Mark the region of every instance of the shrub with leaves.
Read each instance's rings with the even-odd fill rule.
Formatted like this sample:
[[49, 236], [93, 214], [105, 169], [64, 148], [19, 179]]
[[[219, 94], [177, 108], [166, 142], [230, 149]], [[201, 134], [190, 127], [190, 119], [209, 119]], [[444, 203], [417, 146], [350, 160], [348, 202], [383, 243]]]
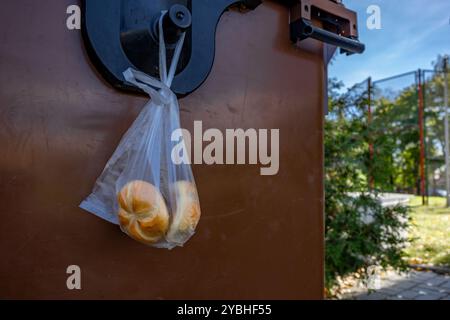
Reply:
[[[345, 93], [338, 93], [342, 85], [334, 80], [330, 84], [330, 92], [329, 113], [325, 125], [325, 188], [326, 236], [326, 285], [329, 290], [336, 284], [338, 278], [357, 273], [363, 278], [367, 275], [368, 268], [373, 266], [401, 268], [405, 267], [403, 256], [403, 250], [408, 241], [405, 232], [409, 224], [408, 209], [402, 206], [388, 207], [383, 207], [376, 194], [368, 192], [368, 175], [370, 167], [369, 156], [369, 136], [367, 124], [367, 105], [365, 89], [365, 85], [356, 86]], [[391, 167], [385, 166], [386, 174], [390, 174]]]
[[378, 200], [371, 195], [363, 194], [356, 196], [344, 196], [341, 192], [333, 193], [327, 188], [326, 207], [326, 257], [325, 261], [326, 269], [326, 283], [328, 288], [332, 288], [336, 283], [337, 278], [356, 273], [360, 274], [361, 278], [367, 277], [368, 267], [379, 266], [383, 268], [391, 267], [402, 269], [406, 266], [403, 259], [403, 250], [408, 241], [405, 232], [409, 224], [408, 211], [407, 207], [400, 206], [383, 208]]

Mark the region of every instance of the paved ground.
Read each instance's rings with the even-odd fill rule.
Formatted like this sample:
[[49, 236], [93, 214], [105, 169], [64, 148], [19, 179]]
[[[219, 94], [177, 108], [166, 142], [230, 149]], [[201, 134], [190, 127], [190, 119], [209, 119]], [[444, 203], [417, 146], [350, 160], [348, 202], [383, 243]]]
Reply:
[[[384, 207], [391, 206], [400, 205], [404, 205], [408, 203], [413, 197], [414, 199], [414, 195], [409, 194], [387, 193], [379, 193], [381, 194], [377, 194], [377, 198], [379, 199]], [[358, 197], [362, 194], [358, 192], [351, 192], [353, 193], [348, 194], [354, 197]]]
[[414, 195], [406, 194], [386, 193], [382, 193], [378, 195], [378, 197], [381, 201], [381, 202], [384, 207], [400, 205], [405, 205], [409, 203], [412, 198], [414, 198]]
[[393, 272], [388, 272], [375, 277], [369, 282], [369, 286], [374, 290], [369, 291], [361, 285], [356, 286], [348, 290], [343, 297], [345, 299], [370, 300], [450, 300], [450, 275], [441, 275], [431, 272], [424, 272], [412, 271], [407, 274], [400, 274]]

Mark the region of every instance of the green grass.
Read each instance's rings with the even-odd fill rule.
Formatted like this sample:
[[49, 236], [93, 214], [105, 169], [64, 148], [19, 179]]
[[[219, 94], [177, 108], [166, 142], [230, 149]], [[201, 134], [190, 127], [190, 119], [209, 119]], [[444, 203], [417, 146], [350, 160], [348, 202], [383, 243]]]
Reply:
[[434, 197], [430, 197], [428, 206], [422, 206], [422, 197], [414, 197], [410, 203], [412, 220], [413, 224], [409, 235], [414, 239], [411, 245], [406, 251], [409, 257], [410, 263], [421, 264], [426, 264], [438, 266], [445, 266], [450, 267], [450, 208], [445, 208], [445, 198]]

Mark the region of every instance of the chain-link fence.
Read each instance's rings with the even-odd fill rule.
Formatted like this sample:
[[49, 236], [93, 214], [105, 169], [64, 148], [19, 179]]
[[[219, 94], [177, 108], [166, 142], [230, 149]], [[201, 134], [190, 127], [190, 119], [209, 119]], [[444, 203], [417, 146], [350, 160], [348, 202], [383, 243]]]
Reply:
[[[445, 112], [444, 95], [445, 97], [444, 84], [444, 72], [428, 71], [422, 71], [422, 79], [424, 95], [424, 120], [425, 126], [424, 130], [425, 140], [426, 186], [426, 195], [433, 196], [446, 196], [445, 165]], [[446, 78], [450, 78], [449, 74]]]
[[372, 152], [371, 171], [372, 187], [383, 192], [412, 193], [418, 193], [420, 186], [420, 141], [418, 97], [417, 76], [415, 72], [409, 73], [373, 82], [370, 89], [371, 94], [370, 103], [371, 120], [370, 125], [370, 135]]
[[[352, 87], [345, 95], [346, 114], [341, 116], [352, 118], [359, 117], [367, 129], [358, 133], [367, 143], [367, 155], [365, 163], [358, 167], [360, 171], [366, 175], [368, 188], [382, 192], [404, 193], [422, 195], [425, 203], [428, 196], [444, 196], [446, 188], [445, 171], [445, 141], [444, 72], [428, 70], [418, 70], [393, 77], [376, 81], [369, 79]], [[361, 112], [366, 113], [361, 118]]]

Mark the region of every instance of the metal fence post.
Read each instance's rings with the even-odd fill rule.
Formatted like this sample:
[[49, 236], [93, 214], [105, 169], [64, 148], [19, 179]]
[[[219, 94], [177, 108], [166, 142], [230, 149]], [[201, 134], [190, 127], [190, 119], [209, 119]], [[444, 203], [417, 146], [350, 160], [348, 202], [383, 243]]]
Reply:
[[422, 71], [420, 68], [418, 71], [418, 111], [419, 133], [420, 139], [419, 143], [420, 147], [420, 160], [419, 164], [420, 178], [420, 194], [422, 197], [422, 204], [424, 205], [426, 204], [425, 197], [425, 161], [424, 138], [424, 123], [423, 119], [424, 115], [423, 86], [422, 75]]
[[448, 99], [448, 78], [447, 74], [448, 70], [448, 56], [446, 56], [443, 61], [444, 83], [444, 103], [445, 119], [444, 117], [445, 124], [444, 129], [445, 127], [445, 165], [446, 187], [446, 207], [450, 207], [450, 170], [449, 158], [450, 154], [449, 149], [449, 130]]
[[425, 196], [425, 204], [429, 206], [429, 173], [428, 150], [427, 129], [428, 131], [427, 124], [427, 111], [426, 113], [427, 107], [427, 89], [426, 70], [422, 70], [423, 79], [423, 84], [422, 88], [423, 92], [423, 106], [424, 114], [423, 118], [424, 128], [424, 155], [425, 153], [424, 160], [425, 164], [424, 164]]

